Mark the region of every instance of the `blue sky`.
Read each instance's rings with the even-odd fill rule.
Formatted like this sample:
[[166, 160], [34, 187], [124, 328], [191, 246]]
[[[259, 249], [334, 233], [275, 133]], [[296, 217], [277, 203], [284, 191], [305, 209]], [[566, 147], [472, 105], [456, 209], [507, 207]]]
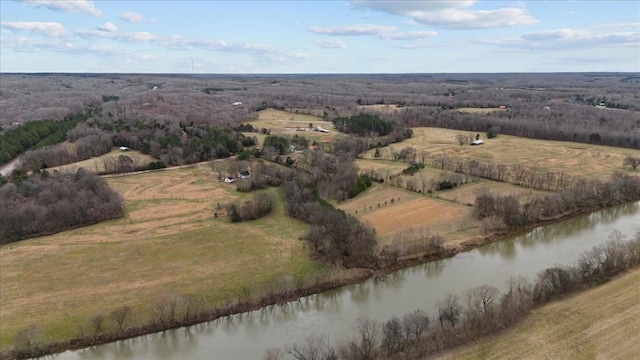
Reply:
[[176, 1], [0, 0], [0, 72], [206, 73], [428, 73], [469, 72], [575, 72], [608, 71], [640, 72], [640, 1], [380, 1]]

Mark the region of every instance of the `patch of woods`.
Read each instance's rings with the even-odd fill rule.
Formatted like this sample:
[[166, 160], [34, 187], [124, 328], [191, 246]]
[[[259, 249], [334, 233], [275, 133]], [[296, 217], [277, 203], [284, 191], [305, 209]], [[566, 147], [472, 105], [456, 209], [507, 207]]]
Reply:
[[80, 169], [74, 173], [48, 172], [46, 170], [16, 178], [0, 187], [0, 243], [7, 243], [35, 236], [48, 235], [72, 228], [94, 224], [102, 221], [121, 217], [123, 213], [123, 202], [121, 196], [109, 187], [103, 179], [93, 173]]
[[274, 195], [267, 193], [257, 193], [250, 199], [242, 203], [234, 204], [229, 205], [227, 210], [231, 222], [237, 222], [253, 220], [266, 215], [271, 212], [275, 204], [276, 200]]
[[353, 326], [355, 330], [350, 338], [337, 341], [333, 338], [330, 344], [326, 336], [318, 334], [312, 335], [302, 343], [296, 343], [284, 349], [272, 348], [265, 351], [264, 358], [272, 360], [290, 358], [300, 360], [320, 359], [327, 360], [396, 359], [415, 359], [427, 357], [458, 346], [470, 343], [513, 326], [524, 318], [535, 308], [568, 294], [584, 290], [607, 281], [621, 272], [640, 265], [640, 233], [628, 242], [619, 232], [613, 232], [609, 241], [581, 255], [578, 261], [572, 266], [548, 268], [538, 273], [533, 281], [522, 276], [509, 279], [502, 292], [494, 286], [484, 285], [466, 290], [461, 294], [449, 294], [437, 301], [432, 315], [421, 309], [380, 322], [367, 317], [360, 317]]
[[310, 177], [300, 176], [294, 180], [285, 182], [281, 187], [285, 194], [287, 203], [287, 209], [289, 216], [303, 221], [310, 225], [304, 237], [310, 244], [316, 256], [332, 264], [349, 267], [374, 267], [376, 260], [374, 254], [374, 250], [377, 242], [375, 232], [370, 226], [361, 223], [354, 217], [336, 209], [318, 196], [316, 183]]

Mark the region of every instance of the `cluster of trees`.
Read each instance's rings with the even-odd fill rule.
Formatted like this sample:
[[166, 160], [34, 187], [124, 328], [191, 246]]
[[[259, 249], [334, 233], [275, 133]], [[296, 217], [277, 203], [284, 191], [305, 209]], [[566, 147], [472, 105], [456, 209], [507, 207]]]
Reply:
[[76, 227], [93, 224], [109, 219], [121, 217], [123, 213], [122, 206], [122, 199], [119, 194], [110, 188], [103, 179], [90, 172], [80, 169], [74, 173], [65, 173], [55, 172], [51, 174], [46, 171], [34, 173], [27, 178], [5, 184], [0, 189], [0, 243], [6, 243], [30, 237], [51, 234]]
[[574, 185], [569, 189], [555, 193], [539, 196], [522, 205], [513, 195], [502, 196], [491, 194], [488, 190], [477, 196], [474, 205], [474, 215], [478, 220], [489, 219], [496, 219], [509, 228], [517, 228], [521, 226], [547, 220], [559, 216], [580, 212], [597, 208], [611, 206], [640, 198], [640, 178], [622, 173], [615, 173], [609, 181], [604, 183], [597, 180], [577, 179]]
[[354, 217], [336, 209], [319, 197], [312, 178], [304, 176], [298, 176], [295, 180], [284, 182], [281, 187], [285, 194], [287, 203], [287, 209], [289, 216], [299, 219], [309, 224], [309, 228], [304, 238], [309, 241], [315, 253], [327, 262], [348, 267], [372, 267], [375, 263], [374, 250], [377, 242], [375, 231], [370, 227], [361, 223]]
[[332, 120], [333, 123], [337, 129], [345, 133], [359, 135], [357, 136], [362, 136], [375, 134], [375, 136], [385, 136], [391, 133], [394, 127], [393, 122], [381, 119], [379, 116], [375, 115], [360, 113], [360, 114], [347, 117], [339, 117]]
[[485, 285], [467, 290], [460, 295], [447, 295], [435, 304], [435, 313], [431, 316], [421, 309], [380, 323], [366, 317], [359, 318], [355, 325], [355, 335], [332, 348], [323, 336], [311, 336], [302, 344], [297, 343], [284, 350], [270, 348], [265, 354], [265, 359], [281, 359], [287, 354], [299, 360], [321, 359], [325, 360], [396, 359], [409, 359], [422, 358], [473, 341], [511, 326], [524, 317], [536, 306], [542, 305], [560, 296], [587, 288], [594, 284], [606, 281], [621, 272], [640, 264], [640, 233], [631, 241], [623, 242], [620, 234], [614, 233], [610, 241], [583, 254], [574, 266], [549, 268], [539, 272], [534, 282], [522, 277], [509, 279], [503, 294], [495, 286]]
[[228, 213], [231, 222], [237, 222], [253, 220], [266, 215], [271, 212], [275, 203], [275, 198], [271, 193], [257, 193], [250, 199], [240, 204], [230, 204], [228, 207]]

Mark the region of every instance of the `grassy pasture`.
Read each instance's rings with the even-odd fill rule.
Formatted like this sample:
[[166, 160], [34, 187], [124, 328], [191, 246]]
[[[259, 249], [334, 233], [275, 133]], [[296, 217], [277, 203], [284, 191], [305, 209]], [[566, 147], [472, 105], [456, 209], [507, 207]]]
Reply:
[[96, 173], [104, 172], [105, 170], [104, 161], [110, 158], [116, 158], [121, 155], [125, 155], [132, 159], [136, 166], [142, 166], [152, 161], [157, 161], [149, 155], [147, 155], [135, 150], [126, 151], [122, 151], [117, 148], [113, 148], [109, 153], [93, 158], [88, 159], [70, 164], [50, 168], [49, 171], [53, 171], [56, 170], [65, 172], [70, 171], [74, 171], [80, 168], [83, 168], [89, 171]]
[[126, 215], [122, 218], [49, 236], [16, 242], [0, 247], [0, 349], [8, 349], [15, 333], [35, 323], [44, 331], [48, 341], [62, 340], [77, 334], [79, 324], [87, 324], [87, 317], [125, 305], [133, 307], [134, 321], [145, 321], [150, 313], [153, 301], [170, 294], [191, 295], [206, 303], [223, 304], [225, 300], [236, 298], [248, 290], [253, 295], [259, 295], [262, 290], [285, 276], [302, 277], [325, 273], [325, 267], [310, 260], [304, 242], [297, 240], [306, 229], [305, 223], [287, 217], [281, 202], [268, 217], [245, 223], [230, 223], [226, 217], [213, 217], [217, 202], [222, 205], [251, 196], [236, 192], [235, 185], [218, 182], [209, 166], [200, 166], [107, 178], [108, 183], [124, 196]]
[[475, 344], [446, 353], [439, 359], [617, 359], [622, 360], [638, 358], [640, 351], [640, 289], [640, 269], [636, 269], [604, 285], [549, 304], [537, 310], [515, 327], [501, 334], [480, 340]]
[[[631, 171], [622, 167], [622, 160], [627, 156], [640, 156], [640, 151], [636, 150], [588, 144], [542, 140], [530, 139], [505, 135], [500, 135], [496, 138], [486, 139], [485, 134], [481, 133], [481, 137], [485, 142], [482, 146], [459, 145], [456, 139], [457, 134], [467, 135], [472, 132], [438, 128], [414, 128], [414, 136], [400, 143], [392, 144], [388, 148], [398, 151], [406, 147], [413, 147], [419, 153], [426, 150], [431, 156], [444, 152], [454, 159], [475, 159], [479, 161], [492, 161], [498, 164], [511, 165], [522, 164], [528, 167], [551, 170], [557, 172], [564, 172], [569, 175], [593, 177], [603, 180], [609, 179], [612, 174], [617, 171]], [[365, 154], [365, 158], [372, 159], [376, 150], [370, 150]]]
[[[278, 135], [286, 134], [292, 136], [296, 134], [307, 138], [311, 141], [326, 142], [334, 141], [338, 136], [348, 136], [332, 129], [332, 123], [323, 119], [324, 118], [303, 114], [297, 114], [274, 109], [267, 109], [259, 112], [258, 119], [248, 122], [255, 128], [265, 128], [270, 130], [271, 134]], [[328, 133], [316, 132], [309, 128], [310, 122], [314, 128], [318, 126], [331, 131]], [[244, 135], [253, 136], [251, 132]]]

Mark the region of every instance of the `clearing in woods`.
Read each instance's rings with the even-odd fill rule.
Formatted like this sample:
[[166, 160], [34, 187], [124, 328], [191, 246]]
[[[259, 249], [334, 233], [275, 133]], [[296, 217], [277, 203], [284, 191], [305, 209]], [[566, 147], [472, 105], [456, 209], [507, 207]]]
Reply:
[[[415, 148], [419, 158], [422, 151], [426, 151], [431, 156], [442, 153], [448, 154], [451, 159], [473, 159], [486, 162], [492, 161], [496, 164], [511, 165], [521, 164], [527, 167], [553, 171], [557, 173], [563, 172], [569, 175], [591, 177], [603, 180], [608, 180], [614, 172], [629, 170], [622, 168], [623, 159], [628, 155], [640, 157], [640, 150], [613, 147], [589, 144], [541, 140], [502, 135], [492, 139], [487, 139], [485, 133], [480, 133], [480, 138], [484, 140], [484, 144], [479, 146], [459, 145], [456, 138], [458, 134], [474, 136], [478, 133], [438, 128], [413, 128], [414, 133], [413, 137], [381, 149], [382, 152], [399, 151], [407, 147]], [[371, 149], [365, 154], [364, 159], [374, 159], [375, 149]]]
[[[126, 215], [122, 218], [52, 235], [15, 242], [0, 247], [0, 350], [8, 349], [16, 332], [36, 323], [43, 331], [47, 341], [65, 340], [77, 335], [81, 326], [89, 332], [91, 316], [102, 313], [106, 314], [122, 305], [134, 308], [127, 322], [128, 326], [144, 323], [149, 319], [155, 301], [172, 294], [195, 296], [202, 304], [222, 304], [227, 300], [249, 295], [257, 296], [266, 290], [274, 289], [285, 281], [325, 274], [325, 266], [310, 260], [304, 242], [298, 240], [307, 228], [305, 224], [286, 215], [281, 201], [267, 217], [248, 222], [231, 224], [225, 216], [214, 217], [218, 202], [222, 206], [254, 195], [236, 192], [234, 184], [219, 182], [209, 165], [107, 178], [107, 182], [123, 196]], [[105, 327], [110, 328], [116, 325], [107, 317]], [[276, 188], [266, 189], [278, 196]]]
[[[327, 121], [320, 117], [303, 114], [298, 114], [280, 110], [272, 109], [267, 109], [259, 112], [257, 120], [248, 121], [256, 129], [266, 128], [274, 135], [297, 135], [306, 137], [311, 142], [315, 141], [322, 142], [332, 142], [338, 137], [346, 137], [347, 135], [339, 132], [334, 129], [331, 122]], [[325, 133], [317, 131], [313, 131], [314, 128], [319, 126], [329, 131], [329, 133]], [[245, 136], [256, 136], [258, 133], [249, 133], [245, 132]], [[264, 140], [259, 138], [261, 143]]]
[[608, 283], [566, 298], [551, 303], [536, 310], [519, 324], [501, 334], [479, 340], [478, 343], [448, 352], [438, 358], [459, 360], [490, 359], [604, 359], [618, 360], [637, 359], [640, 351], [640, 269], [635, 269]]
[[[132, 160], [136, 167], [142, 167], [151, 162], [157, 160], [150, 156], [135, 150], [123, 151], [118, 148], [113, 148], [110, 152], [103, 155], [70, 164], [49, 168], [48, 171], [52, 171], [56, 170], [64, 172], [71, 171], [75, 171], [80, 168], [82, 168], [95, 173], [100, 173], [105, 172], [105, 162], [114, 161], [120, 156], [127, 156]], [[68, 146], [73, 144], [69, 144]]]

